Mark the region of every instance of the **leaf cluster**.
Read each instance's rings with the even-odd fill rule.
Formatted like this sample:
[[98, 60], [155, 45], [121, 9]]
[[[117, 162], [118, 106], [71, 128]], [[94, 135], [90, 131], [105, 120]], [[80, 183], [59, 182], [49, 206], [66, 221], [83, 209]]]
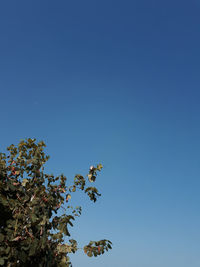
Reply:
[[[86, 184], [95, 182], [98, 172], [102, 170], [102, 165], [91, 166], [86, 177], [79, 175], [75, 175], [73, 185], [67, 185], [67, 179], [64, 175], [56, 176], [44, 173], [44, 165], [49, 158], [44, 152], [45, 142], [40, 142], [36, 143], [36, 139], [30, 139], [22, 140], [17, 146], [11, 145], [8, 149], [8, 155], [0, 152], [0, 257], [0, 266], [30, 266], [48, 267], [61, 266], [72, 266], [69, 256], [70, 253], [75, 253], [79, 248], [76, 240], [70, 238], [69, 227], [73, 227], [73, 223], [76, 217], [80, 216], [82, 211], [81, 207], [74, 207], [67, 205], [73, 193], [81, 191], [88, 195], [91, 201], [95, 202], [100, 195], [96, 187], [89, 186]], [[92, 241], [84, 247], [84, 251], [89, 257], [103, 254], [105, 250], [111, 249], [111, 242], [107, 240]], [[62, 208], [66, 211], [63, 213], [57, 212]], [[69, 242], [65, 242], [67, 236]]]

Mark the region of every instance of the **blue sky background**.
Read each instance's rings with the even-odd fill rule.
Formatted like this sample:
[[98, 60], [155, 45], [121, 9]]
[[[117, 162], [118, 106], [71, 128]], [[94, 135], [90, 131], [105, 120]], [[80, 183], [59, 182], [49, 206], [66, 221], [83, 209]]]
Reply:
[[200, 212], [199, 208], [200, 198], [200, 163], [200, 51], [200, 0], [183, 1], [139, 0], [126, 1], [96, 0], [74, 1], [60, 0], [8, 1], [0, 1], [0, 81], [1, 139], [0, 150], [4, 152], [6, 147], [12, 143], [17, 144], [21, 139], [29, 137], [45, 141], [47, 145], [47, 152], [51, 157], [46, 170], [56, 174], [63, 173], [71, 179], [77, 173], [86, 174], [90, 165], [100, 162], [105, 166], [96, 184], [103, 195], [95, 205], [89, 202], [86, 197], [80, 197], [80, 202], [85, 201], [83, 205], [83, 215], [76, 223], [72, 232], [82, 245], [91, 240], [107, 238], [113, 241], [114, 246], [112, 251], [98, 258], [89, 258], [81, 252], [71, 257], [75, 267], [135, 267], [200, 267]]

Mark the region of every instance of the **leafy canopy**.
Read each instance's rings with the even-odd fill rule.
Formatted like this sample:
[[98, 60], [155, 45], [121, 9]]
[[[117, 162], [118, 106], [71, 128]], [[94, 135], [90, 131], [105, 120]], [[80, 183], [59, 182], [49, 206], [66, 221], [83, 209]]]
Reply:
[[[95, 167], [91, 166], [88, 174], [85, 179], [82, 175], [76, 175], [72, 185], [66, 185], [66, 177], [63, 175], [58, 176], [50, 175], [44, 173], [44, 164], [50, 158], [44, 154], [45, 143], [43, 141], [36, 143], [36, 139], [22, 140], [17, 146], [11, 145], [8, 149], [8, 155], [0, 152], [0, 252], [0, 266], [14, 266], [33, 267], [37, 266], [42, 267], [67, 266], [72, 266], [70, 261], [69, 254], [74, 253], [79, 249], [76, 240], [71, 239], [68, 226], [73, 226], [73, 222], [77, 216], [81, 216], [81, 207], [73, 207], [68, 204], [71, 198], [71, 195], [79, 190], [87, 194], [91, 201], [95, 202], [100, 195], [96, 187], [86, 185], [95, 182], [97, 174], [102, 168], [101, 163]], [[88, 245], [84, 246], [83, 250], [89, 257], [103, 254], [105, 250], [111, 249], [111, 242], [105, 239], [98, 241], [90, 241]], [[57, 212], [64, 207], [65, 213]], [[67, 236], [68, 243], [65, 242]]]

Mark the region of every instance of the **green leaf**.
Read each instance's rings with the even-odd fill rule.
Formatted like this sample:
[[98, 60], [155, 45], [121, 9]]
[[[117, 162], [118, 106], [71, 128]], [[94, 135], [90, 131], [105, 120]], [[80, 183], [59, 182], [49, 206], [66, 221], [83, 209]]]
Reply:
[[112, 249], [111, 245], [109, 244], [107, 245], [109, 249]]
[[26, 185], [29, 180], [27, 179], [23, 179], [22, 183], [23, 184], [21, 185], [25, 187]]
[[32, 214], [31, 216], [31, 220], [34, 224], [38, 219], [37, 216], [34, 214]]
[[103, 168], [102, 164], [98, 164], [97, 167], [97, 168], [99, 171]]
[[93, 255], [91, 251], [90, 251], [86, 254], [90, 257], [92, 257], [92, 255]]
[[71, 195], [69, 194], [67, 194], [66, 196], [66, 200], [67, 202], [70, 198], [71, 200]]
[[34, 239], [30, 247], [29, 256], [33, 256], [35, 253], [37, 249], [37, 246], [38, 244], [36, 239]]
[[40, 225], [45, 225], [47, 221], [47, 219], [45, 215], [40, 223]]
[[0, 234], [0, 241], [1, 243], [4, 239], [4, 235], [2, 234]]
[[94, 182], [96, 179], [96, 177], [94, 175], [90, 174], [88, 174], [88, 178], [90, 182]]

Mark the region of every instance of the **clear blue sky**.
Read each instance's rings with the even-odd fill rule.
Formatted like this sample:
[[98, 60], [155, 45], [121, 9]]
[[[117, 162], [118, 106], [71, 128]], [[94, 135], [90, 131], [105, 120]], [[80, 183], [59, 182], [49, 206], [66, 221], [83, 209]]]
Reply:
[[30, 137], [45, 141], [51, 158], [47, 166], [47, 170], [57, 174], [62, 172], [69, 178], [78, 173], [86, 174], [89, 166], [101, 162], [104, 167], [97, 184], [103, 195], [96, 205], [87, 201], [83, 206], [83, 215], [77, 222], [73, 231], [75, 237], [83, 244], [91, 240], [107, 238], [113, 241], [114, 246], [112, 251], [98, 258], [88, 258], [81, 252], [72, 257], [75, 267], [200, 267], [200, 178], [200, 74], [200, 0], [182, 1], [140, 0], [134, 1], [88, 0], [54, 1], [50, 0], [18, 1], [7, 0], [0, 3], [0, 39], [1, 141], [0, 148], [2, 152], [10, 143], [18, 143], [20, 139]]

